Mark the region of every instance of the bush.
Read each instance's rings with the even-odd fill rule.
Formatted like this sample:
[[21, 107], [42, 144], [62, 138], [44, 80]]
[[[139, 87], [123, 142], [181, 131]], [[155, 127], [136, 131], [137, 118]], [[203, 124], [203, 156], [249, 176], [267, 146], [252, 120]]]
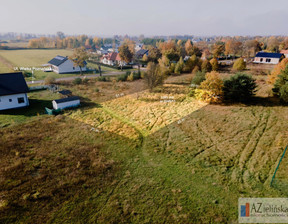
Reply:
[[134, 79], [133, 73], [132, 71], [128, 77], [127, 76], [127, 81], [133, 81]]
[[97, 88], [95, 88], [95, 92], [99, 92], [100, 90]]
[[221, 78], [219, 77], [219, 73], [215, 72], [210, 72], [212, 73], [207, 73], [205, 77], [206, 79], [200, 85], [200, 90], [197, 89], [196, 93], [194, 94], [198, 95], [203, 100], [210, 103], [217, 103], [222, 101], [223, 95], [223, 82]]
[[123, 81], [127, 81], [127, 79], [130, 74], [130, 72], [126, 72], [126, 74], [124, 74], [117, 76], [117, 80], [116, 78], [117, 82], [121, 81], [125, 82]]
[[97, 79], [97, 81], [106, 82], [110, 81], [110, 78], [108, 77], [103, 76], [99, 76]]
[[83, 84], [87, 84], [89, 81], [89, 79], [88, 78], [84, 78], [83, 80], [82, 78], [82, 82]]
[[205, 79], [205, 73], [200, 71], [196, 72], [195, 76], [193, 77], [195, 78], [193, 78], [191, 83], [195, 85], [200, 85], [202, 81], [203, 82]]
[[224, 87], [223, 89], [224, 93], [224, 97], [226, 100], [230, 100], [238, 102], [248, 102], [253, 96], [255, 94], [257, 85], [256, 84], [255, 79], [248, 75], [239, 73], [233, 76], [229, 79], [224, 81]]
[[239, 58], [234, 62], [233, 66], [233, 70], [238, 71], [242, 71], [246, 69], [246, 63], [243, 58]]
[[75, 78], [72, 83], [75, 85], [78, 85], [82, 83], [82, 79], [78, 77], [79, 78]]
[[282, 70], [282, 71], [278, 76], [278, 77], [275, 82], [273, 90], [273, 93], [278, 96], [281, 100], [282, 101], [286, 103], [288, 102], [288, 86], [288, 64], [285, 69], [286, 70]]
[[48, 85], [51, 84], [55, 83], [55, 79], [56, 80], [52, 75], [48, 75], [44, 80], [44, 84], [47, 84], [45, 85], [49, 84]]

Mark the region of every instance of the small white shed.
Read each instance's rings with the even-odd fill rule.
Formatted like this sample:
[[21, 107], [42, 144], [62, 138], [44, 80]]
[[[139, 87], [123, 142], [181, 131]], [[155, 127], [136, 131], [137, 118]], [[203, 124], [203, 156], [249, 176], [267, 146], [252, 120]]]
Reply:
[[63, 109], [67, 108], [76, 107], [80, 105], [80, 98], [77, 96], [74, 96], [70, 97], [61, 99], [53, 100], [52, 102], [54, 110], [55, 109]]

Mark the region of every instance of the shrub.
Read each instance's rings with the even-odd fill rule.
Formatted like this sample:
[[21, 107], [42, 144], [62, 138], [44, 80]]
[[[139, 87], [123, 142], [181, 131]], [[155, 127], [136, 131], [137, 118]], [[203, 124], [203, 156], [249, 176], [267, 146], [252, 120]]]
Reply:
[[118, 81], [116, 82], [122, 81], [126, 81], [127, 79], [130, 74], [130, 72], [126, 72], [126, 74], [119, 75], [116, 80]]
[[75, 78], [73, 81], [73, 84], [76, 85], [78, 85], [82, 83], [82, 79], [78, 77], [79, 78]]
[[100, 90], [97, 88], [95, 88], [95, 92], [99, 92]]
[[212, 71], [217, 71], [219, 69], [218, 60], [216, 58], [212, 58], [210, 61], [210, 63], [212, 67]]
[[103, 76], [99, 76], [97, 79], [97, 81], [106, 82], [110, 81], [110, 78], [108, 77]]
[[205, 79], [205, 73], [200, 71], [196, 72], [195, 76], [193, 77], [195, 78], [193, 78], [191, 83], [196, 85], [200, 85], [202, 81], [203, 82]]
[[48, 75], [44, 80], [44, 84], [49, 84], [47, 85], [55, 83], [55, 79], [56, 80], [52, 75]]
[[132, 71], [128, 77], [127, 76], [127, 81], [133, 81], [134, 79], [133, 73]]
[[285, 69], [286, 70], [282, 70], [282, 71], [278, 76], [278, 77], [275, 82], [273, 90], [273, 93], [278, 96], [281, 100], [282, 101], [286, 103], [288, 102], [288, 96], [287, 98], [288, 93], [287, 89], [288, 83], [288, 64]]
[[254, 80], [251, 76], [244, 74], [239, 73], [229, 78], [231, 79], [229, 79], [224, 81], [224, 87], [223, 89], [224, 93], [224, 97], [226, 100], [230, 100], [240, 102], [248, 102], [252, 97], [255, 93], [257, 85], [256, 86], [255, 78]]
[[223, 82], [218, 73], [214, 71], [210, 73], [207, 73], [205, 77], [205, 81], [202, 82], [199, 87], [202, 91], [199, 90], [197, 94], [200, 95], [201, 92], [201, 96], [200, 98], [205, 101], [211, 103], [217, 103], [222, 101], [223, 95]]
[[141, 79], [141, 72], [139, 71], [135, 72], [133, 72], [133, 80]]
[[246, 69], [246, 63], [243, 58], [239, 58], [234, 62], [233, 66], [233, 70], [238, 71], [242, 71]]
[[82, 78], [82, 82], [83, 84], [87, 84], [89, 81], [89, 79], [88, 78], [84, 78], [83, 80]]

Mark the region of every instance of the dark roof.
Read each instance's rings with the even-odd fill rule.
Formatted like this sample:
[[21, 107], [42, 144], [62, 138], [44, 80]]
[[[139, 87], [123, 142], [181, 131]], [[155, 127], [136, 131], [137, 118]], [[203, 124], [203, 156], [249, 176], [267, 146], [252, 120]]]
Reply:
[[142, 57], [149, 52], [147, 51], [149, 50], [141, 49], [138, 51], [137, 51], [135, 55], [137, 58]]
[[113, 52], [109, 54], [108, 59], [114, 61], [116, 60], [118, 53], [117, 52]]
[[15, 73], [10, 73], [0, 74], [0, 96], [7, 95], [17, 94], [21, 93], [25, 93], [29, 92], [29, 89], [27, 85], [23, 75], [22, 72], [17, 72]]
[[281, 58], [283, 54], [279, 53], [274, 53], [262, 52], [258, 52], [255, 57], [271, 58]]
[[68, 95], [72, 93], [70, 90], [62, 90], [57, 92], [61, 93], [60, 94], [64, 95]]
[[65, 62], [65, 61], [69, 59], [66, 57], [61, 56], [57, 55], [57, 56], [48, 62], [48, 63], [53, 65], [58, 66]]
[[57, 103], [61, 103], [73, 101], [78, 100], [79, 100], [81, 99], [77, 96], [74, 96], [70, 97], [61, 99], [53, 100]]

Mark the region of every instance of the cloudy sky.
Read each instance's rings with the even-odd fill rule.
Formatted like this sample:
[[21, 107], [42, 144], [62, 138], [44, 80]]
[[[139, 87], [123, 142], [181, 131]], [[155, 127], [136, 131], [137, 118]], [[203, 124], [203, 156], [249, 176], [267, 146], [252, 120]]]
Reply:
[[58, 31], [62, 31], [66, 34], [82, 34], [107, 36], [118, 34], [138, 35], [143, 34], [146, 36], [153, 35], [173, 35], [177, 34], [182, 35], [186, 34], [193, 35], [288, 35], [288, 0], [186, 0], [79, 0], [0, 0], [0, 7], [1, 11], [0, 16], [1, 21], [0, 26], [0, 32], [15, 32], [45, 34], [54, 34]]

